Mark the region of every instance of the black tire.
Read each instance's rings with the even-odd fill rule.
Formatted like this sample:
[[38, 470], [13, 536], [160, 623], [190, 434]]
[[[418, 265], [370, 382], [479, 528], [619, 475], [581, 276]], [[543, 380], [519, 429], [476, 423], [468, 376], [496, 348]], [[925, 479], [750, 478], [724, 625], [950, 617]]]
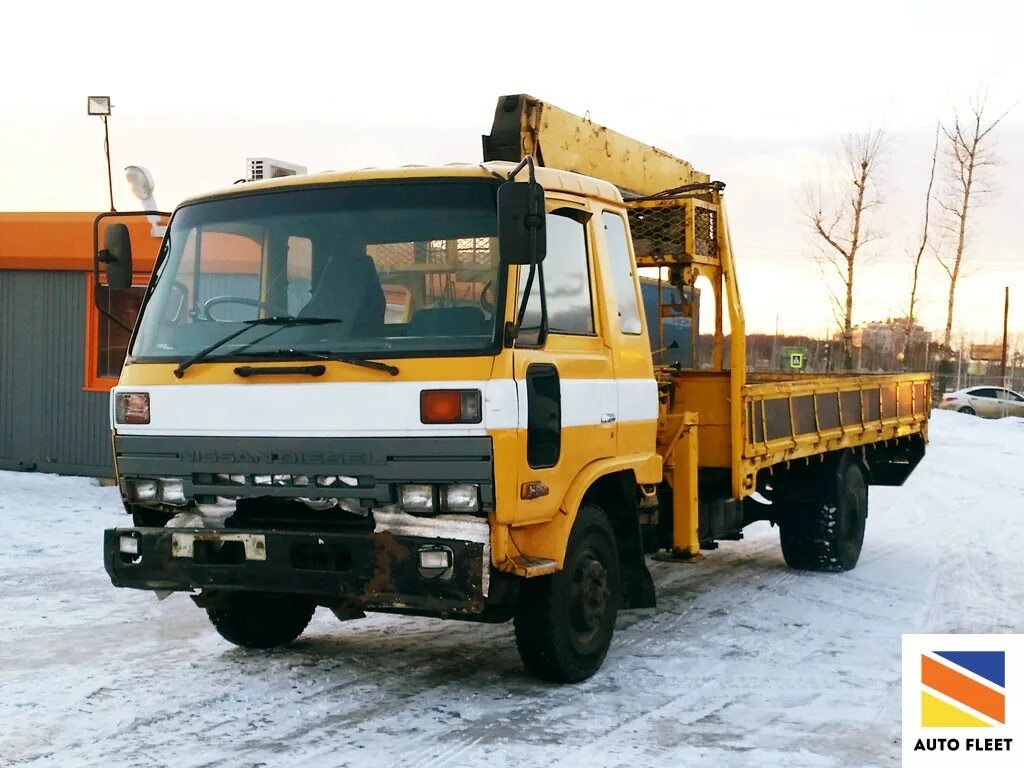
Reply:
[[972, 415], [976, 415], [976, 411], [972, 407], [968, 406], [965, 406], [958, 409], [958, 413], [974, 416]]
[[225, 596], [221, 605], [207, 609], [208, 616], [215, 629], [223, 638], [240, 647], [258, 649], [267, 649], [285, 645], [292, 642], [302, 634], [313, 616], [316, 604], [307, 598], [296, 595], [250, 592], [240, 592]]
[[[813, 538], [808, 532], [805, 526], [797, 524], [794, 520], [788, 519], [779, 524], [780, 543], [785, 563], [791, 568], [802, 570], [811, 569], [816, 559]], [[789, 510], [789, 516], [811, 514], [809, 511], [805, 512], [801, 504], [798, 512], [798, 505], [790, 505]]]
[[619, 562], [613, 534], [605, 512], [596, 504], [584, 503], [580, 509], [570, 535], [563, 569], [553, 575], [524, 580], [521, 586], [519, 604], [514, 620], [516, 642], [522, 660], [528, 672], [543, 679], [560, 683], [573, 683], [587, 679], [601, 667], [611, 642], [621, 594]]
[[780, 541], [785, 561], [791, 568], [835, 572], [852, 570], [857, 564], [863, 544], [868, 506], [868, 490], [863, 471], [855, 464], [844, 460], [839, 466], [834, 480], [830, 479], [823, 483], [816, 498], [783, 502], [785, 506], [780, 522]]

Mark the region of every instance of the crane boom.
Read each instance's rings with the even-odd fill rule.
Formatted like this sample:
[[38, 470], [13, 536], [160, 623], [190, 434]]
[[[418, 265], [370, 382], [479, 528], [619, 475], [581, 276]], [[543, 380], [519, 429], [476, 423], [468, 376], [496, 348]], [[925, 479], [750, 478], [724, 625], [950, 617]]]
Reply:
[[643, 143], [528, 95], [520, 94], [499, 97], [490, 135], [482, 136], [484, 161], [500, 160], [517, 162], [528, 155], [534, 156], [539, 164], [603, 179], [634, 195], [649, 195], [685, 185], [706, 183], [711, 180], [708, 175], [695, 170], [691, 164], [652, 146]]

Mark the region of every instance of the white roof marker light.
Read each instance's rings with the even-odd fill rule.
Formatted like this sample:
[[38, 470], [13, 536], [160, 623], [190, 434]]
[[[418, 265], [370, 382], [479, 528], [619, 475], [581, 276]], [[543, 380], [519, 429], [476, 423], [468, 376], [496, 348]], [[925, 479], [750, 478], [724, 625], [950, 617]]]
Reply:
[[[148, 169], [140, 166], [128, 166], [124, 169], [125, 177], [133, 194], [142, 204], [143, 210], [150, 211], [155, 211], [159, 210], [154, 196], [155, 184], [154, 178]], [[147, 216], [151, 226], [151, 236], [162, 239], [167, 227], [159, 225], [159, 216]]]

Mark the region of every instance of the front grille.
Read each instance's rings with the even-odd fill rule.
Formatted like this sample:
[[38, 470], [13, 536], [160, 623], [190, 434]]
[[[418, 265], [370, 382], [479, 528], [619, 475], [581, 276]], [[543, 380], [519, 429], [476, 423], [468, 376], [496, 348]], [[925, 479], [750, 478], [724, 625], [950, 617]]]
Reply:
[[368, 438], [272, 437], [231, 438], [146, 435], [133, 436], [117, 435], [114, 440], [121, 477], [183, 477], [188, 497], [225, 497], [251, 500], [272, 497], [282, 502], [299, 497], [345, 499], [367, 507], [396, 503], [396, 488], [403, 483], [471, 483], [479, 485], [482, 512], [486, 513], [494, 507], [493, 455], [490, 437], [372, 437]]
[[369, 515], [363, 516], [350, 513], [338, 507], [323, 511], [311, 509], [302, 503], [287, 499], [259, 497], [238, 500], [236, 512], [224, 522], [227, 528], [311, 532], [348, 532], [364, 530], [369, 534], [373, 529], [373, 522]]

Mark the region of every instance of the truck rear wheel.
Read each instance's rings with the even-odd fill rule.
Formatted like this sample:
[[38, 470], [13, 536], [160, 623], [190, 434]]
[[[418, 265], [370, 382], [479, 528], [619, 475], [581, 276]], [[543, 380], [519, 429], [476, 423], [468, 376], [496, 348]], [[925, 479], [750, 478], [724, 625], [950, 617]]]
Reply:
[[563, 569], [552, 575], [525, 580], [521, 586], [519, 606], [514, 620], [516, 644], [527, 671], [546, 680], [563, 683], [579, 682], [593, 675], [601, 666], [611, 643], [621, 592], [618, 556], [611, 527], [603, 510], [595, 504], [583, 503], [570, 535]]
[[825, 482], [816, 498], [788, 502], [783, 499], [784, 513], [780, 522], [780, 541], [785, 562], [792, 568], [835, 572], [851, 570], [856, 566], [862, 548], [868, 507], [868, 490], [863, 471], [855, 464], [843, 460], [834, 478]]
[[286, 645], [300, 636], [313, 616], [315, 605], [312, 601], [297, 595], [251, 592], [238, 592], [224, 597], [218, 606], [206, 609], [208, 616], [215, 629], [223, 638], [236, 645], [244, 648], [265, 649]]

